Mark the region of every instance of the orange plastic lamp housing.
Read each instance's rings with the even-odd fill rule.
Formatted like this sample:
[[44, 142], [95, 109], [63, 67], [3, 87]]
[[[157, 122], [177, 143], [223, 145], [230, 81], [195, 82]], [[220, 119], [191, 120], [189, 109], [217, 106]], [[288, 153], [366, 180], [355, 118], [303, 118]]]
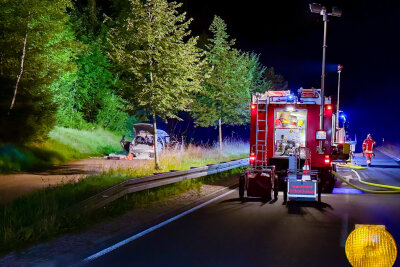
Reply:
[[376, 225], [364, 225], [351, 232], [346, 241], [345, 248], [345, 252], [348, 260], [353, 267], [386, 266], [393, 266], [397, 256], [397, 247], [395, 241], [389, 232], [384, 229], [384, 227]]

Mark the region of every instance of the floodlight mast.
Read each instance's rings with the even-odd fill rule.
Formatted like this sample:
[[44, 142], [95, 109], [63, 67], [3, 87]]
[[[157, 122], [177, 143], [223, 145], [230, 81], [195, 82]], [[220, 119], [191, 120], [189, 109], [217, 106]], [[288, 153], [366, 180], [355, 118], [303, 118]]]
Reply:
[[341, 73], [343, 69], [343, 66], [339, 64], [337, 68], [338, 76], [338, 87], [337, 102], [337, 106], [336, 111], [337, 109], [336, 116], [336, 123], [335, 140], [337, 143], [338, 138], [337, 133], [338, 128], [339, 130], [339, 123], [340, 105], [340, 89], [341, 77]]
[[[327, 13], [326, 7], [319, 5], [321, 4], [311, 3], [313, 4], [309, 4], [310, 10], [312, 13], [316, 13], [322, 15], [324, 24], [323, 45], [322, 67], [321, 84], [321, 96], [320, 119], [320, 130], [324, 130], [324, 112], [325, 92], [325, 73], [326, 49], [327, 45], [326, 44], [327, 28], [328, 16], [331, 16], [340, 17], [342, 13], [342, 11], [336, 7], [332, 8], [332, 13]], [[318, 153], [323, 154], [324, 154], [323, 144], [323, 140], [319, 140]]]

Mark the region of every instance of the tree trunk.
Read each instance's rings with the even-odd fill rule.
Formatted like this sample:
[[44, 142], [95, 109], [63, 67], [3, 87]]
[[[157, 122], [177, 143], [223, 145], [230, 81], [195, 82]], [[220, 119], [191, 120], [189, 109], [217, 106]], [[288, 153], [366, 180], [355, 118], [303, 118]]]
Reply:
[[223, 141], [222, 134], [222, 121], [220, 117], [219, 122], [219, 152], [222, 156], [223, 146], [222, 139]]
[[97, 5], [96, 0], [89, 0], [89, 3], [92, 14], [95, 14], [96, 13]]
[[156, 115], [157, 114], [153, 113], [153, 121], [154, 139], [154, 148], [155, 166], [156, 170], [159, 170], [160, 168], [159, 163], [158, 146], [158, 141], [156, 120]]
[[21, 58], [21, 66], [20, 73], [17, 77], [17, 80], [14, 92], [14, 94], [9, 110], [8, 115], [9, 115], [14, 106], [16, 97], [18, 91], [18, 87], [21, 77], [23, 73], [24, 67], [24, 63], [26, 51], [26, 47], [27, 41], [28, 31], [25, 36], [24, 42], [23, 51]]
[[3, 57], [4, 56], [0, 55], [0, 76], [3, 76]]
[[90, 9], [89, 14], [90, 14], [91, 24], [92, 30], [95, 30], [95, 26], [97, 22], [97, 5], [96, 0], [89, 0], [88, 3]]

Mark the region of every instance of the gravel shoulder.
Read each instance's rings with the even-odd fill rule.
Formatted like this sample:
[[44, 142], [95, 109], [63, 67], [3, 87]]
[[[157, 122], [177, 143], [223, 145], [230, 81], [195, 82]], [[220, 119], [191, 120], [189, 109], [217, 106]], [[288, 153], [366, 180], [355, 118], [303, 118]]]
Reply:
[[181, 194], [170, 197], [161, 201], [150, 203], [148, 205], [132, 210], [117, 218], [99, 223], [84, 232], [61, 236], [43, 244], [39, 244], [27, 249], [9, 254], [0, 259], [0, 266], [69, 266], [78, 262], [84, 258], [119, 241], [169, 218], [203, 202], [237, 184], [238, 179], [238, 175], [233, 175], [223, 179], [207, 184], [202, 185], [200, 190], [193, 189]]

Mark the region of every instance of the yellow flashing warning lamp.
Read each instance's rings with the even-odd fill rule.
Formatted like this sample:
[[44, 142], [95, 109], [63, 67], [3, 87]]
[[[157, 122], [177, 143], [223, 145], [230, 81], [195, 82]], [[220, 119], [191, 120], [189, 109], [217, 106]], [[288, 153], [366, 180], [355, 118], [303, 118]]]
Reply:
[[345, 248], [345, 252], [348, 260], [353, 267], [366, 267], [385, 266], [391, 267], [395, 263], [397, 256], [397, 247], [395, 241], [390, 233], [386, 230], [384, 225], [356, 225], [356, 229], [351, 232], [346, 241]]

